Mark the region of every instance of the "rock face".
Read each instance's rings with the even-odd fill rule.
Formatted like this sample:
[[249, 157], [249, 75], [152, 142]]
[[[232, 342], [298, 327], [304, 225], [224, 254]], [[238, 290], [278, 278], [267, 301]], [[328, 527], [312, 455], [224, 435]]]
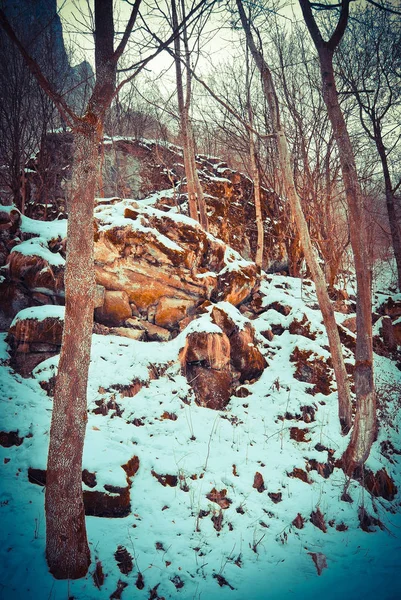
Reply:
[[233, 379], [230, 363], [230, 344], [227, 336], [216, 327], [215, 331], [190, 333], [187, 337], [185, 346], [180, 356], [180, 361], [188, 381], [194, 390], [197, 403], [202, 406], [217, 410], [223, 410], [228, 403], [232, 393]]
[[[177, 206], [182, 213], [187, 214], [185, 175], [183, 164], [182, 149], [174, 145], [129, 139], [117, 139], [105, 138], [104, 147], [103, 192], [106, 197], [143, 199], [156, 192], [160, 192], [158, 206], [162, 211]], [[218, 159], [197, 154], [197, 167], [207, 203], [211, 233], [240, 253], [244, 259], [254, 260], [257, 241], [252, 181], [241, 173], [232, 170]], [[49, 134], [43, 144], [41, 152], [37, 159], [29, 164], [28, 188], [30, 192], [27, 215], [42, 219], [41, 184], [40, 177], [36, 173], [36, 163], [45, 162], [48, 166], [47, 196], [48, 218], [54, 218], [58, 215], [66, 213], [66, 183], [70, 177], [73, 147], [73, 139], [70, 133]], [[265, 227], [264, 269], [281, 270], [287, 265], [287, 235], [283, 217], [284, 211], [281, 200], [273, 192], [262, 189], [262, 210]]]
[[[93, 80], [93, 68], [85, 61], [74, 67], [70, 66], [64, 42], [61, 20], [59, 14], [56, 0], [42, 0], [38, 1], [26, 0], [7, 0], [1, 4], [6, 15], [20, 39], [33, 57], [37, 60], [42, 70], [53, 85], [59, 92], [63, 91], [68, 103], [80, 114], [83, 104], [83, 100], [91, 85], [88, 81]], [[7, 53], [18, 52], [12, 47], [7, 49]], [[52, 68], [51, 64], [58, 65], [56, 69]], [[1, 31], [0, 36], [6, 36]]]
[[265, 359], [257, 347], [255, 336], [255, 332], [250, 322], [238, 323], [225, 311], [223, 305], [213, 307], [211, 314], [213, 322], [217, 324], [228, 337], [230, 344], [230, 355], [231, 363], [235, 371], [239, 372], [239, 381], [242, 383], [247, 380], [258, 379], [267, 365]]
[[[97, 226], [95, 237], [95, 267], [97, 283], [105, 287], [104, 305], [96, 310], [96, 319], [107, 325], [123, 326], [130, 317], [139, 317], [146, 321], [171, 332], [178, 332], [180, 322], [195, 314], [197, 307], [206, 300], [227, 300], [236, 306], [250, 296], [257, 282], [257, 270], [255, 264], [243, 260], [222, 242], [207, 234], [191, 220], [177, 215], [169, 215], [157, 209], [143, 207], [138, 203], [125, 201], [110, 207], [99, 207], [96, 214]], [[132, 321], [127, 325], [135, 327]], [[119, 225], [115, 225], [117, 218]]]

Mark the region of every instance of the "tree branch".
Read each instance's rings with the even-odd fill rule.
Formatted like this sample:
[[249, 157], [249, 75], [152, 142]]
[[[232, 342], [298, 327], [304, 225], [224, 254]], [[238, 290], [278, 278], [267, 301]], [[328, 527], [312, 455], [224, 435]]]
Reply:
[[142, 0], [135, 0], [135, 4], [133, 6], [128, 23], [127, 24], [122, 38], [115, 51], [113, 55], [113, 60], [115, 64], [116, 64], [123, 53], [127, 44], [129, 38], [134, 26], [139, 12], [139, 8]]

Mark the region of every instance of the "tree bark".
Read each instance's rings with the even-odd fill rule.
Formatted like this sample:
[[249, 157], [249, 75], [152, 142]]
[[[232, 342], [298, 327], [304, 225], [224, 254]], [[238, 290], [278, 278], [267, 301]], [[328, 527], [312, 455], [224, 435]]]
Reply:
[[348, 432], [352, 422], [352, 416], [350, 394], [347, 373], [345, 367], [340, 339], [332, 305], [328, 295], [325, 278], [312, 245], [307, 225], [295, 186], [287, 140], [281, 124], [278, 101], [270, 71], [261, 53], [256, 46], [251, 31], [249, 22], [246, 17], [241, 0], [237, 0], [237, 4], [242, 23], [252, 55], [260, 72], [264, 92], [269, 108], [272, 121], [273, 130], [276, 135], [276, 139], [279, 161], [282, 172], [282, 177], [286, 195], [290, 204], [291, 210], [295, 220], [306, 260], [316, 287], [316, 293], [327, 333], [337, 385], [339, 406], [339, 417], [342, 433]]
[[84, 122], [81, 131], [75, 134], [75, 148], [71, 195], [68, 205], [68, 239], [65, 278], [66, 309], [61, 351], [53, 407], [48, 458], [45, 502], [46, 514], [46, 554], [50, 572], [58, 579], [76, 579], [85, 576], [90, 563], [90, 553], [86, 535], [84, 506], [82, 496], [82, 457], [87, 416], [87, 385], [93, 321], [93, 302], [95, 285], [93, 255], [93, 210], [97, 178], [99, 138], [93, 125]]
[[350, 0], [342, 0], [339, 21], [332, 36], [328, 42], [324, 41], [313, 17], [309, 0], [299, 0], [306, 24], [316, 47], [319, 57], [322, 82], [322, 92], [338, 149], [350, 221], [350, 240], [353, 253], [357, 286], [357, 308], [356, 312], [357, 330], [354, 377], [357, 406], [354, 426], [349, 444], [342, 458], [344, 471], [351, 476], [357, 467], [363, 465], [369, 455], [372, 444], [376, 437], [377, 431], [376, 398], [374, 386], [371, 302], [371, 268], [368, 250], [366, 222], [361, 189], [359, 182], [352, 145], [343, 114], [338, 99], [333, 67], [333, 53], [340, 41], [347, 25], [349, 4]]
[[[262, 268], [263, 264], [264, 236], [264, 231], [261, 204], [261, 197], [260, 174], [258, 164], [254, 138], [252, 132], [249, 132], [250, 152], [249, 151], [251, 169], [252, 173], [254, 189], [255, 216], [257, 231], [257, 243], [255, 259], [256, 265]], [[251, 126], [253, 126], [251, 121]]]

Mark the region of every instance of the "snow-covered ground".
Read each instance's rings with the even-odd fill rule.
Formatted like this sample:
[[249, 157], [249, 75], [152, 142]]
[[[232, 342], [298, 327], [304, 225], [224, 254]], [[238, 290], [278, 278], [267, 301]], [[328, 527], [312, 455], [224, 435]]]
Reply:
[[[139, 457], [139, 470], [132, 479], [130, 515], [122, 518], [86, 517], [92, 562], [87, 578], [76, 581], [55, 581], [48, 572], [45, 557], [44, 488], [28, 482], [28, 467], [45, 469], [52, 401], [39, 384], [55, 375], [56, 357], [38, 365], [32, 378], [23, 379], [9, 367], [5, 335], [1, 335], [0, 431], [16, 431], [23, 440], [19, 446], [0, 447], [0, 553], [0, 599], [103, 599], [120, 597], [115, 591], [120, 589], [122, 598], [157, 598], [255, 600], [326, 598], [400, 599], [401, 595], [401, 526], [400, 491], [392, 502], [372, 497], [358, 482], [350, 481], [348, 490], [353, 502], [340, 500], [347, 480], [337, 467], [327, 479], [314, 470], [307, 471], [307, 483], [291, 475], [296, 468], [306, 472], [307, 461], [328, 462], [328, 448], [339, 459], [349, 439], [340, 435], [336, 393], [310, 395], [311, 385], [294, 378], [295, 366], [289, 357], [296, 346], [327, 358], [327, 343], [312, 287], [289, 277], [266, 277], [261, 285], [265, 303], [280, 302], [292, 309], [287, 317], [271, 308], [252, 321], [269, 364], [259, 381], [246, 385], [248, 397], [232, 397], [227, 411], [215, 411], [197, 406], [177, 359], [188, 330], [170, 342], [141, 342], [119, 337], [94, 335], [88, 395], [89, 414], [83, 467], [96, 474], [96, 490], [102, 490], [104, 485], [127, 486], [126, 473], [121, 467], [134, 456]], [[382, 406], [381, 429], [366, 466], [375, 471], [384, 467], [401, 490], [400, 456], [393, 454], [390, 461], [380, 453], [380, 441], [389, 440], [400, 450], [398, 398], [396, 394]], [[401, 379], [400, 373], [390, 359], [376, 356], [376, 371], [382, 391]], [[288, 332], [289, 322], [307, 315], [315, 340]], [[361, 507], [381, 522], [369, 533], [360, 529], [357, 510]], [[114, 555], [120, 545], [132, 556], [132, 568], [128, 574], [121, 573]], [[273, 324], [282, 326], [283, 332], [269, 342], [260, 335]], [[176, 486], [165, 486], [152, 473], [176, 476]], [[282, 419], [302, 414], [304, 406], [312, 407], [311, 420]], [[98, 587], [92, 575], [100, 561], [105, 583]], [[311, 522], [311, 514], [323, 514], [326, 532]], [[124, 395], [124, 390], [135, 381], [143, 387], [132, 397]], [[297, 441], [290, 436], [293, 426], [305, 430], [304, 441]], [[209, 314], [201, 316], [195, 327], [209, 329]], [[100, 402], [109, 403], [108, 415], [94, 413]], [[253, 488], [256, 472], [263, 477], [264, 489]], [[233, 308], [239, 321], [244, 318]]]

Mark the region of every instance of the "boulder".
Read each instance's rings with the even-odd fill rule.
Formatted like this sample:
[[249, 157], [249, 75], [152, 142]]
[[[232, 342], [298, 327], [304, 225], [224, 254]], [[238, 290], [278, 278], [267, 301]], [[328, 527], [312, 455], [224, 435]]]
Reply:
[[356, 324], [356, 316], [351, 316], [353, 317], [349, 317], [342, 322], [343, 327], [345, 327], [349, 330], [354, 334], [356, 334], [357, 325]]
[[180, 362], [187, 379], [194, 391], [197, 404], [216, 410], [223, 410], [228, 403], [233, 391], [233, 377], [230, 364], [230, 344], [226, 335], [220, 331], [193, 331], [187, 336], [184, 348], [180, 351]]
[[63, 320], [63, 307], [46, 307], [46, 312], [42, 313], [42, 307], [34, 307], [23, 310], [19, 313], [14, 320], [9, 330], [8, 337], [8, 341], [13, 348], [34, 343], [50, 344], [53, 346], [61, 346], [61, 341], [64, 321]]
[[7, 340], [11, 348], [11, 363], [14, 369], [24, 377], [30, 376], [34, 368], [41, 362], [59, 353], [60, 349], [64, 322], [64, 307], [50, 305], [27, 308], [19, 312], [14, 319], [10, 327]]
[[234, 368], [240, 372], [240, 382], [242, 382], [260, 377], [267, 365], [267, 362], [257, 347], [255, 340], [255, 333], [250, 323], [246, 323], [242, 329], [232, 334], [230, 338], [231, 348], [231, 361]]
[[380, 314], [389, 316], [393, 319], [398, 319], [401, 315], [401, 299], [398, 294], [395, 298], [389, 297], [381, 305], [379, 309]]
[[294, 377], [300, 381], [309, 383], [314, 385], [309, 392], [313, 395], [320, 393], [324, 395], [329, 395], [332, 391], [333, 377], [332, 372], [323, 356], [319, 356], [310, 350], [299, 349], [297, 345], [290, 357], [290, 361], [295, 363], [296, 368]]
[[[122, 291], [128, 294], [128, 300], [145, 319], [171, 331], [178, 330], [180, 321], [193, 314], [197, 306], [207, 300], [226, 300], [236, 305], [249, 297], [257, 282], [257, 268], [255, 264], [244, 260], [222, 242], [205, 233], [199, 225], [183, 216], [171, 215], [151, 207], [143, 206], [138, 202], [121, 201], [113, 206], [114, 215], [119, 217], [117, 227], [108, 207], [101, 206], [96, 210], [97, 230], [95, 236], [95, 269], [97, 283], [105, 287], [107, 291]], [[102, 313], [103, 308], [97, 310], [96, 317], [106, 322]]]
[[9, 274], [12, 281], [21, 282], [30, 290], [45, 290], [50, 295], [63, 295], [64, 283], [64, 261], [59, 254], [54, 254], [45, 248], [44, 243], [32, 243], [37, 240], [30, 240], [14, 247], [8, 258]]
[[181, 358], [181, 362], [185, 361], [186, 364], [201, 363], [206, 367], [217, 370], [222, 370], [230, 363], [230, 343], [227, 336], [223, 332], [219, 333], [201, 331], [196, 333], [196, 331], [189, 334], [186, 339], [186, 343]]
[[253, 262], [247, 264], [237, 265], [236, 268], [226, 268], [220, 273], [217, 282], [217, 286], [212, 295], [212, 299], [216, 302], [222, 301], [226, 301], [236, 306], [248, 299], [251, 295], [254, 288], [257, 282], [257, 267]]
[[186, 375], [189, 382], [194, 390], [197, 404], [215, 410], [224, 410], [229, 402], [233, 390], [232, 386], [233, 380], [232, 375], [229, 370], [215, 370], [196, 365], [189, 365], [186, 370]]
[[[95, 267], [97, 283], [102, 285], [108, 290], [124, 291], [128, 294], [129, 302], [134, 303], [140, 312], [146, 314], [150, 306], [156, 306], [163, 299], [171, 299], [184, 301], [186, 305], [192, 305], [209, 296], [216, 285], [215, 275], [211, 275], [201, 278], [197, 277], [198, 271], [193, 272], [190, 266], [190, 259], [195, 257], [193, 252], [186, 253], [187, 247], [181, 248], [171, 240], [153, 228], [145, 231], [133, 229], [127, 218], [127, 226], [103, 231], [95, 237]], [[195, 246], [200, 253], [204, 252], [203, 235], [200, 229]]]
[[170, 331], [164, 328], [154, 324], [148, 322], [148, 321], [135, 317], [131, 317], [125, 321], [125, 325], [133, 331], [140, 331], [143, 335], [143, 337], [135, 339], [143, 339], [149, 341], [156, 341], [163, 342], [168, 341], [171, 337]]
[[146, 331], [144, 330], [134, 329], [130, 327], [112, 327], [108, 329], [107, 334], [116, 335], [127, 338], [140, 341], [146, 341]]
[[240, 373], [239, 381], [242, 382], [260, 377], [267, 365], [267, 363], [257, 346], [254, 329], [250, 322], [242, 317], [240, 321], [236, 322], [224, 309], [224, 305], [218, 305], [213, 307], [211, 313], [211, 317], [214, 323], [220, 327], [229, 338], [230, 346], [230, 356], [231, 364], [234, 370]]
[[123, 325], [126, 319], [131, 317], [132, 313], [128, 294], [122, 290], [116, 291], [104, 290], [104, 298], [103, 305], [100, 307], [95, 309], [95, 318], [101, 323], [111, 326], [116, 326]]
[[194, 307], [194, 303], [187, 300], [168, 297], [162, 297], [157, 304], [155, 315], [155, 324], [168, 329], [174, 329], [182, 319], [186, 317], [190, 308]]

